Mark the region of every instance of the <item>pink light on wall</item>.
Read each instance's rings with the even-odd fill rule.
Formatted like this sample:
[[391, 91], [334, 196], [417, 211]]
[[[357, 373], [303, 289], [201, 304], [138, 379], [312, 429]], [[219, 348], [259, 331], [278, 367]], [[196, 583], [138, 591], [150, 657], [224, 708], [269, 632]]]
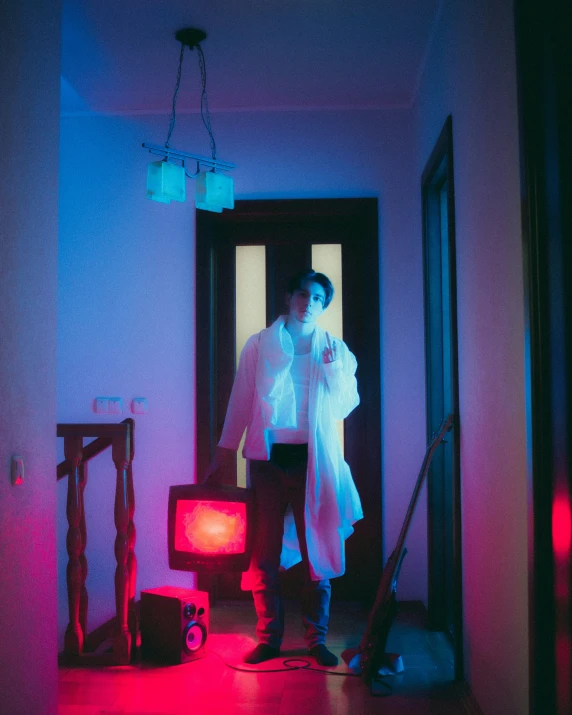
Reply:
[[558, 560], [565, 560], [569, 558], [572, 544], [572, 513], [569, 496], [561, 493], [554, 496], [552, 508], [552, 537], [554, 554]]
[[572, 510], [566, 482], [563, 478], [555, 493], [552, 504], [552, 539], [555, 562], [554, 585], [556, 604], [556, 640], [555, 644], [556, 682], [558, 701], [565, 708], [558, 712], [569, 712], [572, 699], [572, 683], [570, 679], [570, 671], [572, 664], [572, 642], [570, 636], [570, 567], [572, 540]]
[[246, 532], [247, 528], [246, 507], [245, 503], [190, 500], [181, 500], [177, 502], [175, 529], [175, 547], [178, 551], [207, 554], [238, 554], [244, 552], [246, 545]]

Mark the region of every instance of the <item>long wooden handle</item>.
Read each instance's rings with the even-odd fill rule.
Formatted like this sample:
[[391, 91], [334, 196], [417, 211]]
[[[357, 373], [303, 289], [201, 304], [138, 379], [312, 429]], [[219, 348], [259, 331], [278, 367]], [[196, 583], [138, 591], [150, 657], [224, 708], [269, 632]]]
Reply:
[[367, 627], [359, 647], [362, 652], [371, 640], [372, 634], [380, 615], [383, 615], [383, 608], [389, 605], [395, 587], [394, 583], [397, 577], [404, 553], [404, 545], [409, 527], [423, 483], [428, 471], [434, 453], [446, 434], [452, 428], [454, 417], [450, 413], [441, 423], [427, 448], [426, 452], [400, 534], [396, 547], [388, 559], [384, 568], [374, 604], [370, 612]]

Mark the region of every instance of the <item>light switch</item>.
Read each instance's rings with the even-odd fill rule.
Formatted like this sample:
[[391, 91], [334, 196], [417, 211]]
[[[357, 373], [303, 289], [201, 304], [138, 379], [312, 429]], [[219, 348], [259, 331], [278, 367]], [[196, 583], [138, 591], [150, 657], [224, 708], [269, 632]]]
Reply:
[[134, 414], [146, 414], [148, 406], [147, 403], [147, 399], [142, 397], [132, 398], [131, 407], [131, 412]]
[[19, 455], [13, 455], [11, 461], [11, 479], [12, 485], [18, 485], [23, 483], [24, 477], [24, 464], [23, 457]]

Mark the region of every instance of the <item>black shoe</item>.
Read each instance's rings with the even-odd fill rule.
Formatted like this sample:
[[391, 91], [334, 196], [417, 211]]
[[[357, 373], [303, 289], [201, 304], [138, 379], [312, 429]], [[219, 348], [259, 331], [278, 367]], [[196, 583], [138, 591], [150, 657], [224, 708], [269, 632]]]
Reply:
[[250, 652], [243, 658], [243, 662], [249, 664], [257, 664], [277, 657], [281, 654], [279, 648], [276, 648], [264, 643], [260, 643]]
[[317, 644], [309, 649], [309, 654], [314, 657], [319, 665], [329, 667], [338, 666], [338, 658], [330, 651], [327, 648], [324, 644]]

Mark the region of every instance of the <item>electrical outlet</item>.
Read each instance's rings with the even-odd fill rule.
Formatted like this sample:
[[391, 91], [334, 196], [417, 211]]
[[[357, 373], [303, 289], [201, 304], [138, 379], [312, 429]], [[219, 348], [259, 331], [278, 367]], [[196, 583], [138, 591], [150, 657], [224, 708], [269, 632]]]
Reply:
[[137, 398], [133, 398], [131, 404], [131, 412], [134, 414], [147, 414], [147, 399], [142, 397]]
[[111, 414], [122, 414], [122, 399], [118, 397], [109, 397], [108, 400], [108, 412]]
[[95, 413], [109, 413], [109, 399], [104, 397], [96, 397], [94, 400], [93, 409]]

